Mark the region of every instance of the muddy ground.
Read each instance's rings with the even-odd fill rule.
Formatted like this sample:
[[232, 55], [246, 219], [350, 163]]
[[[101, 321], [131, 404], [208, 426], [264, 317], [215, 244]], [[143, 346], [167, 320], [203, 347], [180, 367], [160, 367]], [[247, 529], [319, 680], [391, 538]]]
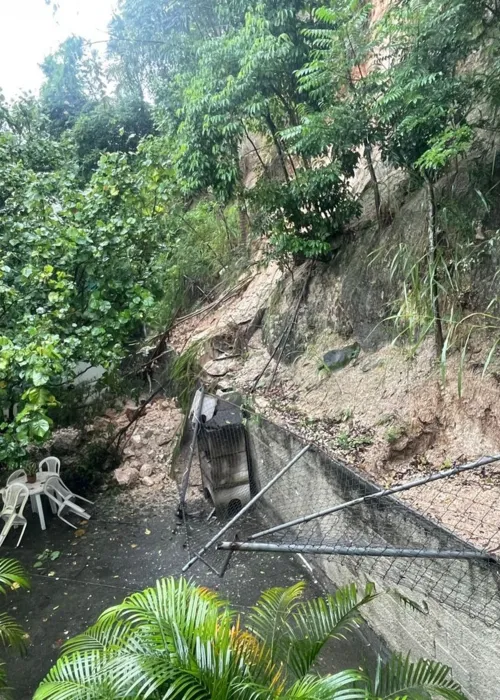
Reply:
[[[154, 584], [158, 577], [179, 575], [188, 557], [185, 528], [175, 514], [175, 504], [173, 495], [161, 503], [148, 504], [131, 491], [125, 493], [111, 490], [101, 495], [92, 511], [92, 517], [88, 524], [80, 522], [74, 531], [46, 511], [47, 530], [42, 533], [37, 518], [28, 512], [29, 524], [21, 546], [15, 550], [15, 531], [11, 534], [2, 549], [2, 556], [15, 556], [26, 566], [32, 577], [32, 592], [17, 591], [8, 595], [6, 607], [24, 627], [30, 638], [28, 654], [23, 658], [8, 654], [7, 667], [16, 700], [29, 700], [40, 681], [55, 662], [64, 641], [84, 630], [107, 607], [122, 600], [127, 594]], [[309, 577], [309, 572], [290, 556], [265, 554], [258, 555], [241, 553], [234, 557], [225, 577], [221, 579], [199, 562], [189, 572], [196, 582], [220, 591], [239, 607], [246, 607], [254, 603], [263, 589], [274, 586], [286, 586], [300, 579], [308, 579], [310, 594], [320, 594], [323, 590]], [[325, 670], [333, 671], [341, 668], [373, 665], [379, 642], [366, 630], [333, 645], [322, 662]], [[208, 539], [221, 526], [215, 521], [207, 522], [204, 512], [190, 518], [190, 525], [197, 541]], [[52, 560], [48, 557], [42, 561], [42, 567], [33, 568], [44, 551], [61, 553]]]

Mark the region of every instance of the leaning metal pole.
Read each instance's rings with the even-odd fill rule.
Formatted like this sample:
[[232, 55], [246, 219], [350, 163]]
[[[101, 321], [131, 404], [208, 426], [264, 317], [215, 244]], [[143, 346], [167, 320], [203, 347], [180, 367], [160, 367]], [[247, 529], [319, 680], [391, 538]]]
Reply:
[[310, 545], [286, 544], [278, 544], [263, 542], [223, 542], [218, 545], [217, 550], [259, 552], [292, 553], [323, 555], [334, 555], [409, 558], [453, 559], [476, 560], [485, 560], [498, 563], [496, 559], [486, 552], [457, 550], [440, 550], [412, 549], [385, 547], [366, 547]]
[[250, 500], [224, 527], [189, 560], [182, 570], [184, 572], [188, 570], [209, 548], [219, 540], [221, 536], [251, 508], [255, 502], [259, 500], [305, 453], [310, 449], [310, 445], [306, 445], [291, 461], [286, 464], [281, 471], [277, 474]]
[[193, 417], [193, 433], [191, 441], [188, 462], [182, 478], [180, 492], [180, 497], [178, 509], [178, 514], [183, 514], [185, 511], [185, 500], [188, 487], [191, 469], [193, 460], [196, 441], [198, 435], [201, 419], [201, 414], [203, 409], [204, 395], [204, 388], [202, 385], [200, 392], [199, 402]]
[[269, 534], [277, 532], [342, 510], [348, 507], [360, 504], [368, 501], [398, 493], [442, 479], [448, 478], [463, 472], [469, 471], [500, 460], [500, 455], [484, 457], [474, 462], [461, 466], [454, 467], [448, 470], [437, 473], [397, 486], [388, 489], [384, 489], [328, 508], [317, 512], [311, 513], [254, 534], [250, 536], [249, 540], [254, 540]]

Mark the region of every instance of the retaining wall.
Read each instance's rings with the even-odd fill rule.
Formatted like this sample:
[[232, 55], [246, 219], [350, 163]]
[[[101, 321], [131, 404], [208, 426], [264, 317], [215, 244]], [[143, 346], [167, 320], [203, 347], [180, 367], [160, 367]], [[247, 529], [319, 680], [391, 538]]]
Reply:
[[[500, 598], [498, 591], [499, 581], [482, 563], [444, 560], [374, 560], [366, 558], [307, 556], [318, 578], [336, 586], [355, 581], [373, 580], [382, 594], [364, 610], [365, 618], [375, 633], [381, 636], [391, 648], [418, 657], [435, 659], [452, 666], [453, 674], [473, 700], [498, 700], [500, 696]], [[330, 459], [326, 454], [313, 448], [288, 472], [289, 488], [271, 487], [262, 506], [268, 512], [270, 523], [285, 521], [313, 511], [326, 494], [332, 506], [374, 491], [375, 486], [343, 465]], [[383, 501], [384, 507], [357, 506], [338, 515], [339, 533], [352, 544], [383, 538], [391, 546], [416, 547], [433, 545], [437, 548], [454, 549], [468, 547], [464, 542], [412, 510], [388, 498]], [[265, 483], [304, 445], [297, 437], [264, 419], [248, 421], [248, 447], [254, 471], [261, 483]], [[327, 522], [319, 519], [314, 522], [316, 541], [332, 538], [332, 519]], [[402, 602], [402, 595], [417, 604], [417, 609]], [[459, 610], [458, 601], [470, 601]], [[484, 622], [485, 611], [490, 623]]]

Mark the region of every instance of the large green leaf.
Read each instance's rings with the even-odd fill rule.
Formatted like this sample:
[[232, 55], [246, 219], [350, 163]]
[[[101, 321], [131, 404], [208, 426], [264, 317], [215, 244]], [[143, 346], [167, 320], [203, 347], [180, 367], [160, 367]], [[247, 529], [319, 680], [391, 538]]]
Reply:
[[351, 670], [346, 670], [338, 673], [334, 675], [322, 677], [312, 676], [305, 676], [296, 682], [283, 696], [286, 700], [368, 700], [366, 688], [361, 687], [366, 679], [365, 675], [359, 671]]
[[305, 582], [299, 582], [288, 588], [273, 588], [266, 591], [261, 595], [255, 606], [253, 606], [247, 621], [247, 626], [269, 649], [273, 660], [278, 660], [282, 661], [286, 658], [290, 633], [289, 621], [292, 614], [304, 592], [305, 588]]
[[110, 615], [102, 617], [93, 625], [83, 633], [67, 641], [63, 647], [63, 654], [69, 654], [93, 650], [108, 650], [123, 646], [126, 642], [132, 629], [132, 625], [125, 621], [117, 619]]
[[8, 681], [4, 663], [0, 662], [0, 700], [12, 700], [12, 695], [10, 687]]
[[104, 619], [109, 617], [126, 620], [130, 624], [141, 627], [141, 635], [152, 643], [175, 649], [175, 630], [179, 630], [183, 638], [193, 645], [197, 635], [208, 640], [213, 637], [222, 617], [228, 621], [232, 618], [232, 613], [217, 593], [194, 585], [183, 579], [166, 578], [158, 581], [155, 588], [150, 588], [127, 597], [122, 604], [113, 607], [103, 614]]
[[22, 653], [26, 648], [26, 637], [23, 629], [17, 621], [13, 617], [6, 613], [0, 613], [0, 641], [4, 646], [11, 647]]

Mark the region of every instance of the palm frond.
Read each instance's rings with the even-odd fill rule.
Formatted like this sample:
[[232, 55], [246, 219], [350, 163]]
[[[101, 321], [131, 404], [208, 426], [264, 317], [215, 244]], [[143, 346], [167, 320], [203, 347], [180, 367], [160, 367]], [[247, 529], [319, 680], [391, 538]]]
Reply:
[[451, 668], [434, 660], [421, 659], [416, 662], [411, 662], [409, 656], [404, 657], [400, 654], [394, 654], [387, 663], [378, 662], [377, 671], [373, 687], [373, 695], [382, 700], [395, 700], [399, 698], [407, 698], [407, 700], [427, 700], [431, 697], [440, 697], [446, 700], [468, 700], [458, 684], [450, 676]]
[[33, 700], [122, 700], [124, 696], [119, 696], [114, 693], [108, 681], [103, 673], [103, 655], [98, 651], [81, 652], [68, 656], [61, 657], [49, 672], [34, 694]]
[[76, 652], [83, 652], [93, 650], [110, 650], [123, 646], [128, 639], [133, 628], [131, 624], [126, 621], [118, 619], [110, 615], [101, 616], [98, 621], [83, 633], [69, 640], [63, 645], [62, 650], [63, 654], [67, 655]]
[[233, 686], [234, 697], [240, 700], [273, 700], [277, 697], [281, 700], [371, 700], [366, 689], [366, 678], [364, 674], [355, 670], [346, 670], [330, 676], [322, 677], [309, 675], [305, 676], [292, 685], [286, 692], [275, 693], [266, 685], [249, 680], [241, 680]]
[[0, 559], [0, 592], [4, 593], [13, 588], [20, 587], [26, 589], [30, 589], [30, 580], [23, 566], [17, 560], [9, 559]]
[[136, 698], [148, 698], [156, 691], [167, 687], [175, 677], [175, 670], [170, 662], [168, 653], [160, 654], [143, 647], [135, 652], [121, 652], [104, 664], [105, 677], [110, 687], [117, 698], [131, 697]]
[[373, 600], [376, 594], [374, 584], [368, 583], [365, 588], [364, 592], [360, 595], [355, 584], [340, 588], [335, 594], [303, 602], [298, 605], [293, 615], [288, 642], [289, 651], [287, 660], [294, 673], [299, 677], [309, 672], [322, 648], [329, 639], [343, 637], [345, 633], [360, 625], [364, 621], [360, 613], [360, 608]]
[[149, 629], [153, 634], [162, 636], [164, 634], [171, 637], [172, 624], [176, 624], [185, 639], [191, 639], [203, 631], [207, 638], [211, 638], [219, 622], [220, 615], [231, 616], [232, 612], [218, 594], [208, 589], [199, 587], [183, 579], [166, 578], [158, 580], [155, 588], [150, 588], [127, 597], [122, 603], [106, 611], [101, 618], [110, 616], [127, 620], [132, 625], [140, 626], [143, 633]]
[[0, 662], [0, 700], [12, 700], [11, 689], [8, 684], [6, 671], [4, 663]]
[[303, 593], [305, 588], [305, 582], [299, 582], [288, 588], [273, 588], [264, 592], [251, 610], [247, 623], [247, 627], [259, 638], [273, 648], [283, 630], [287, 628], [287, 622]]
[[[238, 622], [233, 626], [233, 613], [225, 609], [220, 612], [218, 598], [211, 592], [201, 589], [198, 596], [192, 595], [194, 587], [187, 588], [183, 583], [177, 582], [177, 595], [183, 602], [179, 605], [172, 605], [169, 618], [164, 610], [151, 618], [146, 614], [141, 625], [136, 624], [137, 605], [124, 608], [129, 624], [133, 619], [133, 632], [106, 665], [105, 671], [113, 690], [122, 697], [123, 693], [131, 693], [133, 697], [145, 698], [168, 692], [168, 697], [181, 697], [179, 688], [182, 688], [182, 697], [228, 697], [228, 690], [235, 677], [247, 674], [247, 657], [256, 658], [255, 637], [251, 644], [248, 635], [240, 630]], [[157, 600], [154, 606], [151, 598], [139, 600], [140, 607], [146, 601], [148, 610], [161, 603]], [[204, 611], [200, 617], [200, 601], [210, 606], [201, 605]], [[186, 592], [192, 598], [186, 606]]]
[[288, 588], [273, 588], [266, 591], [262, 594], [256, 604], [251, 610], [246, 622], [247, 627], [264, 645], [269, 656], [267, 673], [276, 674], [276, 663], [286, 664], [289, 647], [290, 632], [289, 621], [292, 614], [304, 592], [305, 582], [299, 582]]
[[284, 696], [284, 700], [369, 700], [367, 694], [366, 687], [362, 687], [361, 683], [367, 680], [364, 674], [355, 670], [346, 670], [333, 675], [322, 677], [307, 675], [296, 682], [288, 691]]
[[25, 632], [16, 620], [6, 613], [0, 613], [0, 643], [7, 647], [11, 647], [20, 652], [24, 652], [26, 648], [26, 641]]
[[210, 700], [213, 696], [207, 690], [193, 672], [183, 670], [176, 673], [173, 681], [170, 686], [168, 693], [168, 698], [181, 698], [184, 700]]
[[235, 680], [232, 686], [232, 696], [237, 700], [276, 700], [274, 699], [282, 696], [272, 691], [266, 683], [260, 683], [251, 679], [245, 680], [240, 679]]
[[250, 631], [245, 629], [237, 629], [233, 627], [232, 633], [233, 639], [231, 643], [232, 648], [237, 650], [246, 665], [245, 671], [256, 685], [256, 687], [262, 685], [266, 687], [270, 695], [275, 696], [279, 696], [285, 686], [286, 680], [286, 667], [279, 660], [276, 664], [272, 649]]

